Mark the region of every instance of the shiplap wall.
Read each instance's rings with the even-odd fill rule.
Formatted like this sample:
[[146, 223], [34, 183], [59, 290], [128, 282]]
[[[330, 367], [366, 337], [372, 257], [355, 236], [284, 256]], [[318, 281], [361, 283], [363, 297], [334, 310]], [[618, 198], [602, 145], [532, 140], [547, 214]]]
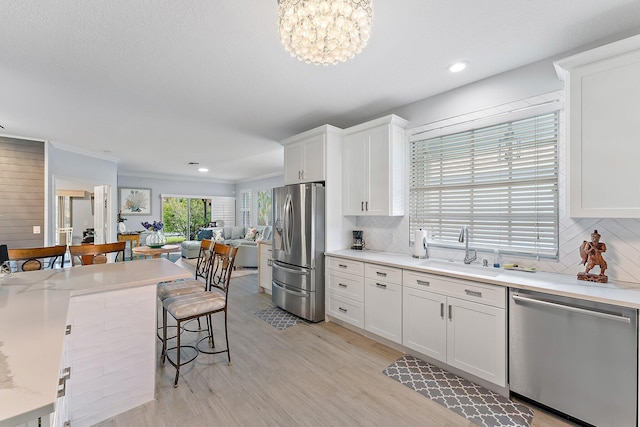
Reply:
[[[7, 244], [9, 248], [37, 247], [44, 245], [44, 212], [45, 208], [44, 163], [44, 146], [43, 142], [4, 137], [0, 137], [0, 244]], [[40, 234], [33, 234], [33, 226], [40, 226]]]

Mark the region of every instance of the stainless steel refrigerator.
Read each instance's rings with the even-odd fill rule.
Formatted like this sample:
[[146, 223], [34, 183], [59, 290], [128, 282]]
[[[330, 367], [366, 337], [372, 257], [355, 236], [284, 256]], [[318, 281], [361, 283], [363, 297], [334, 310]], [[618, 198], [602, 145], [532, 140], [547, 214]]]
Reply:
[[308, 320], [315, 322], [324, 320], [324, 260], [325, 238], [325, 187], [318, 183], [307, 183], [287, 186], [273, 189], [273, 210], [272, 293], [272, 300], [274, 304], [289, 312]]

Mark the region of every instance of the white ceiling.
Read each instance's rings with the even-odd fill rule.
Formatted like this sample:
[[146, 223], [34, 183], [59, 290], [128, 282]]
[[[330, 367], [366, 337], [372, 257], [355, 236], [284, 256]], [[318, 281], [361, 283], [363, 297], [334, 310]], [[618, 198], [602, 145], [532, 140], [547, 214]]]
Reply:
[[[1, 134], [39, 139], [116, 158], [122, 173], [158, 174], [166, 173], [234, 182], [282, 172], [282, 148], [277, 141], [325, 123], [345, 128], [378, 116], [400, 106], [627, 31], [640, 28], [640, 0], [374, 0], [374, 22], [368, 46], [356, 58], [336, 66], [325, 67], [305, 64], [289, 56], [281, 45], [277, 31], [277, 0], [236, 0], [0, 0], [0, 120]], [[445, 67], [458, 60], [470, 61], [470, 69], [458, 75], [447, 74]], [[186, 163], [197, 162], [211, 170], [205, 175]]]

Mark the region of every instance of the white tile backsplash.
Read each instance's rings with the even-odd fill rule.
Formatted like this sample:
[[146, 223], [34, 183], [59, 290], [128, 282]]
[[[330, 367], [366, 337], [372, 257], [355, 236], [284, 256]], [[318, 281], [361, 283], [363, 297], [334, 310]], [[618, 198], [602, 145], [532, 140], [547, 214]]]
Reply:
[[[603, 255], [608, 264], [607, 274], [610, 280], [640, 282], [640, 219], [571, 218], [567, 216], [566, 203], [566, 139], [564, 111], [560, 115], [559, 154], [559, 197], [560, 207], [559, 230], [559, 259], [556, 261], [514, 258], [503, 256], [502, 263], [517, 263], [535, 266], [538, 270], [573, 275], [584, 270], [578, 250], [583, 240], [590, 240], [591, 234], [596, 228], [601, 236], [601, 241], [607, 245], [607, 252]], [[363, 230], [367, 249], [412, 255], [409, 231], [409, 215], [401, 217], [356, 217], [356, 227]], [[474, 113], [473, 117], [486, 117], [504, 110], [509, 110], [525, 105], [531, 105], [558, 98], [564, 101], [564, 92], [560, 91], [523, 100], [507, 105]], [[441, 249], [432, 247], [427, 250], [431, 258], [461, 261], [464, 255], [462, 250]], [[477, 263], [484, 258], [493, 263], [493, 253], [479, 253]], [[468, 120], [471, 116], [464, 117], [455, 118], [460, 121]], [[592, 272], [600, 272], [597, 266]], [[433, 128], [440, 125], [433, 123]]]

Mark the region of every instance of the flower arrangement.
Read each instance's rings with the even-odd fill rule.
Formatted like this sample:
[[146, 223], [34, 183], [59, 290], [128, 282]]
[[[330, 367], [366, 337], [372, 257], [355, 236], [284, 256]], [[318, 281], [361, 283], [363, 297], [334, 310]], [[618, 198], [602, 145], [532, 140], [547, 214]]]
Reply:
[[144, 221], [146, 222], [141, 222], [142, 226], [146, 229], [150, 231], [154, 231], [157, 232], [162, 230], [164, 226], [165, 225], [161, 222], [153, 221], [153, 223], [151, 223]]

